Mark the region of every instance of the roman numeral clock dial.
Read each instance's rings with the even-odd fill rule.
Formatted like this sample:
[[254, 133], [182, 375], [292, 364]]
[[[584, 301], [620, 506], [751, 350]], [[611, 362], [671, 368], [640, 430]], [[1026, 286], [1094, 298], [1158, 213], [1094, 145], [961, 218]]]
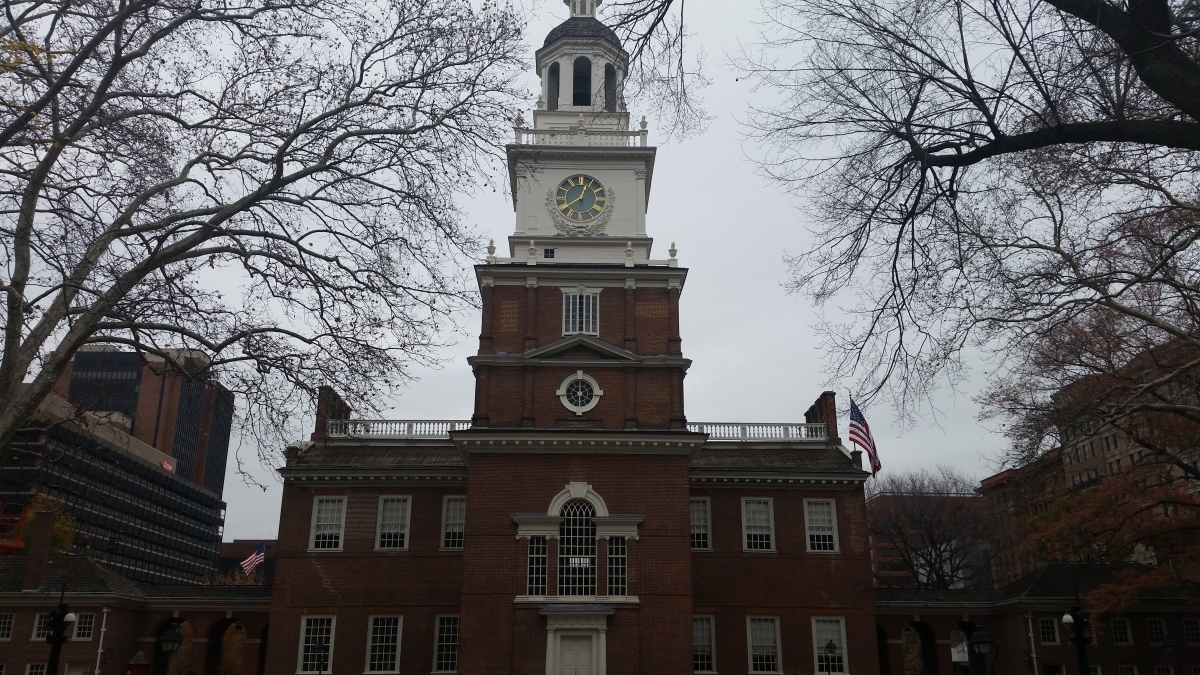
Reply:
[[605, 188], [597, 179], [584, 175], [576, 175], [566, 178], [557, 188], [555, 198], [555, 204], [562, 217], [571, 222], [584, 223], [592, 220], [603, 212], [606, 200]]

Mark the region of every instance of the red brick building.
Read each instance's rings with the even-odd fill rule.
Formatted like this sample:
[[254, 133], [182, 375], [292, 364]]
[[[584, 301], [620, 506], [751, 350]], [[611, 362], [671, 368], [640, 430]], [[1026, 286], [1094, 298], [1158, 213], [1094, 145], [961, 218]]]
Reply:
[[800, 424], [696, 424], [686, 419], [683, 382], [689, 366], [679, 332], [679, 299], [689, 272], [674, 257], [653, 261], [645, 221], [656, 150], [646, 145], [646, 127], [631, 131], [620, 88], [628, 59], [614, 33], [594, 18], [594, 1], [573, 0], [571, 18], [551, 32], [536, 59], [544, 90], [531, 127], [520, 126], [508, 151], [517, 223], [506, 258], [491, 254], [476, 270], [483, 306], [479, 352], [469, 360], [476, 378], [474, 415], [462, 422], [356, 420], [332, 391], [324, 391], [313, 440], [289, 448], [277, 551], [267, 673], [372, 673], [603, 674], [877, 672], [877, 650], [860, 457], [840, 444], [832, 392], [823, 393]]

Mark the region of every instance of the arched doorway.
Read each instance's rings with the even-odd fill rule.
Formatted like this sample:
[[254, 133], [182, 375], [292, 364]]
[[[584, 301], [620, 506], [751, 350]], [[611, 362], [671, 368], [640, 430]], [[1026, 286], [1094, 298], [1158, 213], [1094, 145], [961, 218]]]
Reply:
[[204, 664], [204, 675], [242, 675], [244, 666], [243, 662], [245, 650], [246, 630], [238, 619], [225, 619], [214, 624], [209, 631]]
[[919, 621], [913, 621], [906, 625], [901, 636], [903, 660], [903, 675], [938, 675], [938, 664], [936, 638], [932, 628], [926, 623]]

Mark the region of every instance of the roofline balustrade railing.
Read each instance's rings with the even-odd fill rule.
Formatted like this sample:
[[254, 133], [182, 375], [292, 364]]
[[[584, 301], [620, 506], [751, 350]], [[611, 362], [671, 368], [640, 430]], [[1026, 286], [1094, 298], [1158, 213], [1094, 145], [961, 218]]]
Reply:
[[538, 129], [514, 127], [515, 143], [519, 145], [600, 146], [631, 146], [646, 147], [648, 143], [648, 130], [644, 129], [631, 131], [621, 130], [600, 130], [581, 128], [553, 129]]
[[[326, 424], [326, 439], [448, 439], [451, 431], [465, 430], [471, 428], [470, 420], [328, 420]], [[707, 433], [711, 441], [736, 441], [759, 442], [767, 441], [798, 442], [827, 440], [829, 428], [824, 424], [786, 423], [688, 423], [687, 430], [692, 432]]]

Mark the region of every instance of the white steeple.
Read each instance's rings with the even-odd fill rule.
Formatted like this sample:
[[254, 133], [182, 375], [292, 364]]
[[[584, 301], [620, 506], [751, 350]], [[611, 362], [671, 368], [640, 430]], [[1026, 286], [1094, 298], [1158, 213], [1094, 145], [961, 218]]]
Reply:
[[629, 59], [617, 35], [594, 16], [601, 0], [564, 0], [572, 15], [548, 34], [543, 46], [536, 54], [536, 66], [543, 87], [530, 127], [521, 116], [514, 119], [514, 144], [507, 149], [517, 223], [509, 240], [509, 258], [496, 260], [528, 265], [588, 263], [612, 264], [626, 267], [650, 264], [671, 265], [670, 260], [650, 261], [653, 240], [647, 235], [645, 218], [656, 150], [649, 146], [645, 119], [633, 131], [622, 94]]

